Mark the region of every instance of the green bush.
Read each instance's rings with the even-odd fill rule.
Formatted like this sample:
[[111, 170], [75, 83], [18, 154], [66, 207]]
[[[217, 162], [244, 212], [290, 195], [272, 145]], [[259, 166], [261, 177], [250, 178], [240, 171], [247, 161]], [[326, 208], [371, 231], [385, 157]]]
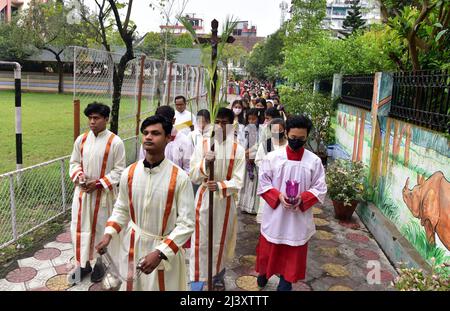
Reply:
[[449, 266], [444, 264], [436, 265], [433, 259], [432, 266], [432, 270], [430, 274], [425, 273], [422, 269], [412, 268], [407, 268], [406, 265], [402, 263], [400, 268], [398, 269], [399, 275], [393, 283], [396, 288], [401, 291], [450, 291], [450, 270]]
[[332, 118], [335, 113], [332, 100], [329, 98], [319, 93], [313, 93], [311, 89], [294, 88], [287, 86], [282, 86], [280, 89], [280, 95], [283, 101], [284, 106], [289, 114], [306, 114], [311, 120], [314, 127], [312, 132], [310, 135], [310, 139], [313, 143], [313, 151], [317, 154], [326, 153], [325, 146], [327, 144], [333, 143], [335, 140], [334, 130], [331, 125]]

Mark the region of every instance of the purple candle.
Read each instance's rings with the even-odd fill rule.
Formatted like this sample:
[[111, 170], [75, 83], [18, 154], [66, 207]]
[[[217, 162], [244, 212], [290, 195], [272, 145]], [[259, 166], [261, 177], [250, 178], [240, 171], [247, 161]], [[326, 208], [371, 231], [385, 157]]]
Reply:
[[289, 181], [286, 181], [286, 194], [289, 200], [289, 203], [294, 204], [297, 202], [297, 198], [299, 190], [299, 182], [291, 180], [287, 180]]

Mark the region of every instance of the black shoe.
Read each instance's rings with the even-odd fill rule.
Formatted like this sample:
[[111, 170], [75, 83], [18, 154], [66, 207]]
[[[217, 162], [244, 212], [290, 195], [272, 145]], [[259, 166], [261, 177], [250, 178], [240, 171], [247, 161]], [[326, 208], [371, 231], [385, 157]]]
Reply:
[[89, 262], [88, 261], [85, 268], [83, 268], [79, 266], [68, 276], [68, 280], [69, 284], [74, 285], [80, 283], [88, 274], [92, 272], [92, 269]]
[[260, 289], [264, 288], [267, 285], [268, 281], [268, 280], [265, 275], [258, 275], [257, 280], [257, 284]]
[[105, 266], [104, 264], [100, 262], [96, 262], [96, 263], [94, 266], [93, 273], [92, 271], [91, 278], [91, 282], [96, 283], [101, 282], [105, 274]]
[[292, 283], [289, 282], [285, 280], [283, 276], [280, 276], [280, 280], [279, 283], [277, 287], [277, 291], [291, 291], [292, 289]]

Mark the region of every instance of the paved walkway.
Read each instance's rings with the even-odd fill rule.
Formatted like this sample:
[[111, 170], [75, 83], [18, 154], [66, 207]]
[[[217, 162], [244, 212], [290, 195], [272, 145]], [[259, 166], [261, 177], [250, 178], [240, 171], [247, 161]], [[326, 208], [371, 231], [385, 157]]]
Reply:
[[[334, 220], [332, 202], [327, 200], [324, 205], [318, 205], [313, 208], [317, 232], [309, 243], [307, 271], [306, 281], [293, 284], [293, 290], [299, 291], [368, 290], [374, 291], [383, 290], [392, 290], [390, 283], [396, 275], [395, 269], [391, 265], [370, 234], [355, 213], [352, 222], [347, 223]], [[47, 244], [32, 257], [18, 260], [18, 268], [8, 273], [5, 279], [0, 279], [0, 291], [10, 290], [35, 290], [39, 291], [58, 290], [76, 291], [101, 290], [100, 283], [96, 284], [91, 283], [88, 276], [82, 283], [72, 287], [67, 286], [67, 273], [73, 268], [73, 256], [70, 235], [67, 231], [58, 236], [55, 241]], [[256, 283], [256, 272], [254, 271], [255, 249], [259, 234], [259, 226], [255, 221], [255, 216], [239, 213], [239, 228], [237, 246], [235, 259], [229, 266], [225, 277], [227, 290], [258, 290]], [[374, 266], [368, 266], [369, 261], [377, 261], [381, 269], [380, 274], [380, 283], [371, 285], [367, 283], [367, 276]], [[278, 277], [273, 275], [264, 291], [275, 291], [278, 283]]]

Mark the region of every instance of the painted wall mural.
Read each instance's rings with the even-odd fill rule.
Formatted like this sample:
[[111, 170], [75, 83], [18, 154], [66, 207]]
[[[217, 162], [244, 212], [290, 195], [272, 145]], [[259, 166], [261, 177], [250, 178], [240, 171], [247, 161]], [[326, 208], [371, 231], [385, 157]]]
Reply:
[[[425, 260], [429, 261], [434, 257], [437, 263], [450, 262], [450, 140], [442, 134], [414, 125], [387, 117], [379, 117], [381, 136], [381, 144], [378, 154], [373, 155], [379, 162], [376, 167], [376, 184], [373, 190], [372, 200], [384, 215], [392, 221], [404, 237], [412, 244]], [[336, 131], [336, 140], [338, 145], [350, 159], [361, 160], [369, 167], [372, 150], [371, 135], [372, 130], [370, 112], [357, 108], [341, 104], [338, 108]], [[365, 125], [361, 131], [361, 124]]]

